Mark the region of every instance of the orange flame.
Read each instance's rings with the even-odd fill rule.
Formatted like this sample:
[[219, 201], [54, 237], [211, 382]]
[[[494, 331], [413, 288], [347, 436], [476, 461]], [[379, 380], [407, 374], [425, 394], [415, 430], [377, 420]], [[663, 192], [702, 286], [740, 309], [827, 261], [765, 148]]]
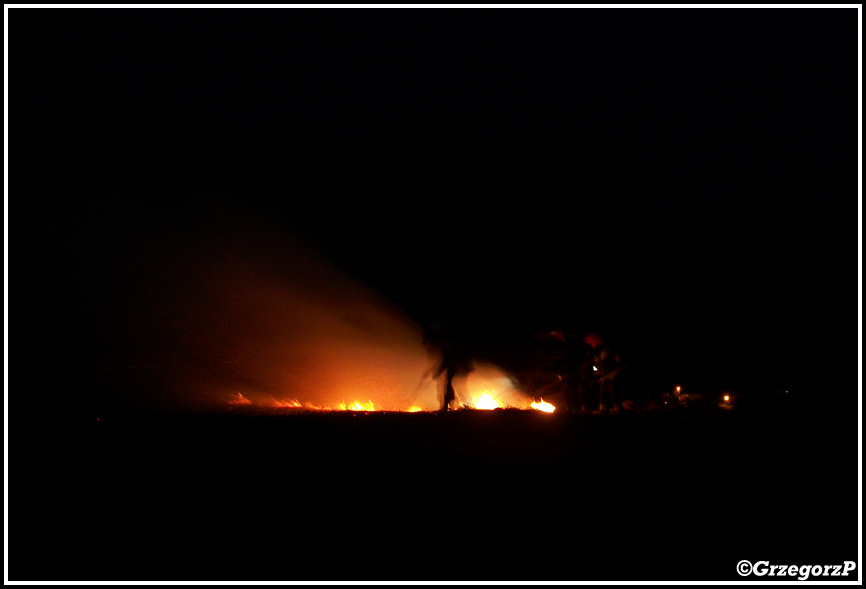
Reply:
[[539, 402], [535, 402], [531, 403], [531, 407], [536, 410], [548, 413], [553, 413], [556, 408], [551, 404], [543, 401], [543, 397]]
[[503, 405], [490, 396], [489, 392], [484, 392], [479, 399], [475, 401], [474, 405], [474, 409], [489, 410], [505, 407]]
[[[309, 402], [302, 403], [296, 399], [277, 399], [272, 397], [272, 407], [277, 408], [299, 408], [318, 411], [379, 411], [372, 399], [365, 402], [359, 401], [353, 401], [349, 403], [342, 402], [334, 406], [329, 405], [321, 406], [315, 405]], [[241, 404], [249, 404], [252, 402], [246, 400]], [[232, 404], [238, 404], [238, 401], [231, 401]]]
[[348, 405], [344, 403], [340, 403], [338, 406], [338, 410], [345, 411], [377, 411], [374, 403], [370, 399], [366, 402], [354, 401]]
[[295, 399], [285, 400], [281, 400], [273, 399], [275, 407], [280, 408], [301, 408], [302, 406], [300, 402]]

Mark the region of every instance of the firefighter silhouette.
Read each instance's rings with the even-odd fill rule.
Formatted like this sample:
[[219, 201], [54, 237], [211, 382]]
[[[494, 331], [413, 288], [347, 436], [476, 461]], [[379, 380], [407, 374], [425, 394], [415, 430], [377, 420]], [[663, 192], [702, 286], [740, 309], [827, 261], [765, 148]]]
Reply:
[[539, 341], [540, 367], [536, 369], [537, 373], [554, 374], [557, 381], [545, 386], [539, 390], [558, 385], [563, 394], [566, 412], [586, 411], [585, 399], [586, 393], [595, 381], [592, 369], [593, 362], [590, 352], [591, 348], [578, 337], [563, 330], [555, 330], [538, 336]]
[[615, 393], [614, 382], [621, 370], [622, 365], [620, 357], [613, 352], [602, 339], [601, 337], [595, 334], [588, 334], [583, 340], [592, 347], [593, 370], [595, 375], [595, 383], [599, 392], [599, 411], [604, 411], [609, 407], [604, 404], [608, 400], [610, 410], [616, 413], [620, 409]]
[[444, 373], [444, 379], [441, 384], [441, 403], [440, 412], [445, 413], [457, 402], [457, 396], [454, 386], [455, 377], [466, 376], [475, 369], [474, 362], [466, 347], [452, 334], [447, 333], [438, 326], [435, 326], [425, 334], [424, 344], [432, 347], [439, 353], [439, 360], [430, 373], [433, 379], [439, 379]]

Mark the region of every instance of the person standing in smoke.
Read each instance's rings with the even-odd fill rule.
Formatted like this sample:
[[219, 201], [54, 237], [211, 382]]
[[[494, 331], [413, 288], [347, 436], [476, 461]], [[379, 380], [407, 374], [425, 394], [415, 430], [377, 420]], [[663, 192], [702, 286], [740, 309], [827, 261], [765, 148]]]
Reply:
[[448, 411], [450, 406], [456, 399], [456, 395], [453, 384], [453, 378], [459, 374], [468, 373], [472, 368], [468, 365], [471, 361], [460, 351], [456, 345], [452, 344], [444, 346], [442, 353], [442, 360], [439, 366], [433, 373], [433, 379], [438, 378], [441, 374], [445, 373], [445, 386], [442, 406], [440, 411], [444, 413]]
[[457, 398], [453, 383], [454, 377], [467, 375], [474, 370], [474, 362], [463, 346], [454, 339], [443, 334], [441, 329], [434, 329], [426, 333], [423, 344], [437, 347], [441, 355], [435, 369], [431, 372], [432, 378], [437, 379], [444, 373], [444, 387], [440, 412], [446, 413]]

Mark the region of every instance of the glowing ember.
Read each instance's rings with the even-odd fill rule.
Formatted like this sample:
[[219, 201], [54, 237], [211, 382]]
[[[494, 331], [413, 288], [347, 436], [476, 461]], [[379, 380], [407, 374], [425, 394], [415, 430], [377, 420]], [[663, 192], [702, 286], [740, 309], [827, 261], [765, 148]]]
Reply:
[[419, 412], [423, 411], [420, 407], [416, 406], [411, 406], [405, 411], [408, 412]]
[[504, 406], [498, 402], [490, 396], [490, 394], [485, 392], [481, 396], [475, 403], [474, 405], [474, 409], [489, 410], [500, 408]]
[[548, 413], [553, 413], [556, 408], [552, 405], [550, 403], [544, 402], [542, 398], [539, 402], [535, 402], [531, 403], [531, 407], [536, 410]]
[[235, 406], [246, 405], [250, 405], [253, 403], [249, 399], [245, 398], [240, 392], [237, 392], [236, 395], [230, 395], [231, 399], [229, 401], [229, 405]]

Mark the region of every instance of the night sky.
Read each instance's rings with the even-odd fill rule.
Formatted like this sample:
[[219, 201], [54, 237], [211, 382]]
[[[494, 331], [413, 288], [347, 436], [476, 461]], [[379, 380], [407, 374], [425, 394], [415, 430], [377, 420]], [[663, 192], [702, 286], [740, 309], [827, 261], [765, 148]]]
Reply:
[[9, 103], [10, 319], [10, 375], [52, 396], [91, 400], [93, 389], [117, 387], [106, 370], [138, 364], [155, 337], [145, 325], [162, 312], [183, 323], [183, 311], [166, 303], [189, 270], [208, 264], [211, 243], [230, 251], [251, 248], [278, 264], [295, 256], [270, 239], [232, 228], [236, 218], [265, 220], [273, 233], [320, 255], [349, 278], [378, 293], [423, 326], [441, 320], [460, 327], [504, 363], [509, 353], [489, 345], [556, 329], [602, 332], [657, 389], [683, 379], [718, 387], [760, 382], [764, 390], [834, 381], [855, 399], [857, 260], [857, 10], [13, 10], [10, 15]]

